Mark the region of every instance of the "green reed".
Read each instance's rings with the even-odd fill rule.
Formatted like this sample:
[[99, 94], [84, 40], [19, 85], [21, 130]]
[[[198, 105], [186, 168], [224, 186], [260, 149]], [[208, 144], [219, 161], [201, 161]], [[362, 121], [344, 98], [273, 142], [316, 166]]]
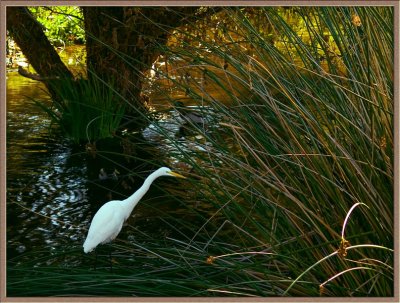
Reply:
[[[201, 181], [192, 183], [195, 192], [215, 208], [215, 212], [195, 234], [198, 238], [208, 232], [211, 243], [217, 239], [219, 230], [229, 229], [237, 237], [223, 240], [226, 246], [237, 244], [241, 251], [251, 247], [253, 252], [270, 252], [291, 257], [298, 261], [282, 265], [280, 270], [288, 281], [299, 275], [308, 267], [341, 248], [340, 225], [349, 209], [358, 202], [369, 206], [352, 214], [347, 230], [353, 237], [351, 244], [367, 245], [351, 254], [351, 259], [339, 257], [320, 264], [319, 268], [295, 284], [291, 284], [289, 294], [282, 285], [284, 295], [315, 295], [322, 280], [328, 280], [341, 272], [345, 273], [337, 280], [323, 285], [320, 294], [355, 296], [385, 296], [393, 293], [393, 254], [388, 252], [393, 246], [393, 35], [390, 27], [394, 13], [388, 8], [298, 8], [295, 13], [302, 22], [300, 26], [289, 25], [281, 12], [273, 8], [262, 9], [275, 36], [268, 44], [265, 36], [257, 30], [252, 19], [240, 10], [232, 10], [224, 22], [238, 24], [237, 32], [225, 36], [225, 44], [215, 47], [211, 40], [199, 42], [213, 52], [208, 56], [186, 46], [180, 57], [186, 61], [186, 70], [194, 75], [204, 75], [203, 81], [191, 81], [192, 86], [188, 89], [185, 82], [169, 79], [198, 104], [211, 104], [224, 117], [211, 133], [198, 128], [212, 145], [205, 153], [182, 153], [182, 160], [191, 164], [196, 175]], [[225, 106], [211, 96], [203, 82], [209, 82], [224, 92], [231, 105]], [[258, 268], [253, 270], [265, 278], [269, 277]], [[179, 47], [173, 47], [172, 54], [179, 55]], [[224, 32], [231, 30], [227, 24]], [[238, 37], [245, 37], [239, 44]], [[210, 56], [217, 58], [210, 63]], [[360, 269], [357, 264], [366, 265]]]
[[106, 84], [94, 74], [89, 80], [85, 79], [64, 80], [54, 84], [54, 89], [61, 98], [52, 101], [50, 106], [47, 102], [43, 102], [39, 100], [34, 100], [34, 102], [47, 112], [53, 123], [59, 126], [63, 132], [74, 143], [97, 141], [96, 140], [113, 136], [120, 124], [125, 111], [125, 105], [118, 102], [119, 98], [117, 92], [112, 88], [112, 84]]

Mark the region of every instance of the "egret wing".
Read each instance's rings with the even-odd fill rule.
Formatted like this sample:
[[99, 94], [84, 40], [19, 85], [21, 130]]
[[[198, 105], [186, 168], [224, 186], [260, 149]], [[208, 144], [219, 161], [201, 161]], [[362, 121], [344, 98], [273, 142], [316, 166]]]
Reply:
[[119, 233], [123, 225], [124, 221], [124, 217], [121, 211], [120, 201], [110, 201], [102, 206], [95, 215], [91, 223], [87, 237], [84, 244], [84, 248], [85, 252], [93, 250], [98, 244], [105, 243], [112, 241]]

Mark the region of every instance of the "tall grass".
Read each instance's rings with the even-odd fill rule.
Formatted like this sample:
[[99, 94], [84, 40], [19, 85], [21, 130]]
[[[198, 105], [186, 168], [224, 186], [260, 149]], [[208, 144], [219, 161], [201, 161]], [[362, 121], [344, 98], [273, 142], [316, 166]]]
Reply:
[[[44, 295], [197, 296], [394, 296], [393, 213], [393, 9], [385, 7], [345, 7], [293, 8], [289, 13], [298, 23], [293, 25], [282, 9], [264, 7], [257, 9], [264, 25], [260, 27], [245, 9], [228, 9], [220, 13], [217, 33], [223, 33], [218, 45], [211, 39], [184, 30], [176, 32], [172, 40], [184, 42], [162, 49], [166, 58], [178, 58], [181, 63], [176, 69], [165, 70], [163, 82], [193, 103], [212, 106], [216, 114], [207, 127], [192, 125], [196, 133], [202, 135], [202, 141], [188, 137], [180, 141], [153, 120], [154, 127], [173, 146], [165, 149], [172, 162], [188, 168], [188, 181], [171, 186], [166, 193], [177, 207], [186, 209], [185, 216], [164, 208], [162, 202], [148, 201], [146, 206], [152, 208], [159, 220], [171, 227], [167, 236], [157, 231], [143, 231], [132, 225], [125, 228], [135, 233], [135, 242], [119, 237], [113, 247], [116, 251], [114, 273], [102, 269], [91, 272], [88, 267], [74, 268], [67, 272], [44, 268], [45, 282], [57, 285], [57, 292], [45, 287], [27, 271], [7, 283], [14, 293], [22, 292], [28, 295], [38, 295], [35, 290], [46, 290]], [[161, 84], [159, 92], [173, 103], [174, 99]], [[195, 143], [198, 149], [188, 148], [188, 143]], [[192, 30], [200, 25], [192, 23]], [[69, 253], [79, 254], [72, 249]]]
[[125, 111], [125, 105], [118, 101], [118, 93], [112, 88], [112, 83], [107, 84], [94, 75], [89, 80], [83, 79], [63, 80], [59, 84], [55, 83], [54, 89], [60, 97], [59, 101], [54, 99], [50, 106], [46, 103], [38, 100], [33, 101], [48, 113], [53, 123], [59, 126], [63, 132], [74, 143], [91, 142], [100, 139], [114, 136], [120, 124]]
[[[300, 22], [300, 27], [288, 24], [282, 13], [274, 8], [263, 8], [262, 12], [273, 34], [273, 43], [268, 43], [265, 35], [258, 30], [251, 19], [241, 10], [231, 10], [223, 24], [234, 23], [238, 31], [225, 35], [226, 43], [215, 47], [211, 41], [197, 40], [226, 66], [210, 62], [210, 57], [186, 46], [180, 57], [188, 62], [186, 68], [189, 73], [202, 74], [229, 97], [228, 106], [221, 105], [197, 79], [193, 79], [190, 95], [199, 104], [207, 102], [226, 117], [209, 133], [199, 130], [213, 146], [204, 146], [206, 152], [182, 153], [181, 160], [190, 164], [200, 181], [192, 184], [200, 199], [214, 206], [214, 213], [195, 234], [194, 240], [209, 233], [208, 245], [219, 239], [218, 232], [228, 229], [237, 236], [222, 240], [226, 246], [235, 245], [239, 247], [232, 256], [267, 252], [295, 260], [281, 265], [278, 276], [284, 295], [316, 295], [320, 284], [324, 294], [354, 296], [389, 296], [393, 294], [393, 212], [393, 13], [390, 8], [296, 8], [293, 13]], [[369, 208], [361, 208], [352, 213], [345, 233], [353, 237], [344, 249], [350, 255], [335, 253], [333, 258], [324, 259], [344, 246], [340, 233], [346, 213], [357, 203], [364, 203]], [[252, 272], [270, 281], [273, 286], [276, 281], [260, 268], [270, 266], [266, 262], [253, 267]], [[237, 292], [236, 285], [224, 285], [224, 293]], [[291, 283], [300, 274], [303, 280]], [[173, 48], [173, 54], [179, 57], [179, 50]], [[226, 255], [231, 255], [233, 250], [227, 250]], [[221, 31], [230, 32], [228, 26]], [[219, 260], [214, 255], [210, 260]], [[313, 268], [303, 275], [308, 267]], [[188, 90], [183, 83], [182, 90]], [[238, 266], [241, 260], [233, 263]]]

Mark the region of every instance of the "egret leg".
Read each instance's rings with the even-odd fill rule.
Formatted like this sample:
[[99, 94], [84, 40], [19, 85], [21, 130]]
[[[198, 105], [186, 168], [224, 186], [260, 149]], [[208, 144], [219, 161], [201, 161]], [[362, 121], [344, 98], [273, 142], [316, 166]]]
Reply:
[[96, 270], [97, 261], [98, 253], [96, 249], [95, 252], [95, 257], [94, 270]]
[[[103, 250], [105, 250], [103, 255], [100, 254], [100, 258], [101, 256], [105, 257], [106, 255], [106, 251], [108, 250], [110, 266], [111, 273], [113, 271], [112, 262], [112, 255], [111, 246], [107, 245], [104, 248], [103, 246]], [[97, 270], [97, 265], [99, 252], [98, 252], [100, 248], [98, 247], [95, 251], [95, 255], [94, 270]]]
[[112, 261], [112, 252], [110, 248], [109, 253], [110, 267], [110, 271], [113, 272]]

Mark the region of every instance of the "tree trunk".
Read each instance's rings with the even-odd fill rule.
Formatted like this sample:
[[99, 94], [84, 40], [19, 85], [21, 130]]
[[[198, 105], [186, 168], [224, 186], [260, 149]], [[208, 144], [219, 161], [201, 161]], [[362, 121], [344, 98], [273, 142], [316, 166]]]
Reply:
[[113, 83], [120, 96], [119, 102], [129, 103], [128, 114], [134, 122], [146, 112], [145, 104], [140, 95], [145, 71], [149, 70], [159, 54], [162, 47], [167, 41], [167, 37], [172, 29], [193, 17], [198, 8], [194, 7], [169, 8], [165, 7], [83, 7], [83, 12], [85, 23], [87, 54], [87, 59], [89, 75], [99, 77], [108, 83]]
[[[119, 99], [117, 102], [128, 104], [127, 113], [132, 121], [139, 118], [141, 114], [145, 113], [146, 109], [140, 97], [140, 93], [142, 88], [142, 77], [141, 73], [145, 68], [146, 63], [142, 62], [144, 56], [142, 47], [138, 45], [139, 36], [135, 28], [131, 28], [126, 25], [125, 9], [120, 7], [84, 7], [83, 12], [85, 25], [87, 57], [88, 77], [97, 77], [112, 86], [119, 93]], [[133, 121], [138, 125], [141, 121]]]
[[[145, 71], [151, 68], [160, 51], [167, 41], [168, 36], [174, 28], [210, 14], [215, 13], [215, 9], [204, 10], [200, 13], [196, 7], [100, 7], [83, 7], [86, 37], [87, 63], [89, 79], [95, 77], [116, 91], [116, 102], [120, 102], [128, 105], [127, 113], [134, 126], [142, 123], [142, 118], [146, 112], [146, 108], [140, 96]], [[59, 97], [52, 88], [54, 84], [58, 85], [63, 83], [53, 83], [52, 79], [73, 79], [72, 74], [60, 59], [57, 53], [44, 34], [42, 26], [25, 7], [7, 7], [7, 28], [27, 58], [48, 88], [54, 99]], [[24, 76], [30, 76], [26, 72]]]
[[38, 74], [37, 79], [41, 81], [45, 84], [53, 98], [59, 98], [53, 88], [54, 83], [61, 81], [64, 79], [72, 79], [73, 75], [61, 60], [58, 54], [47, 38], [43, 31], [43, 27], [32, 15], [26, 7], [7, 7], [6, 15], [7, 13], [7, 29], [26, 57], [32, 66]]

